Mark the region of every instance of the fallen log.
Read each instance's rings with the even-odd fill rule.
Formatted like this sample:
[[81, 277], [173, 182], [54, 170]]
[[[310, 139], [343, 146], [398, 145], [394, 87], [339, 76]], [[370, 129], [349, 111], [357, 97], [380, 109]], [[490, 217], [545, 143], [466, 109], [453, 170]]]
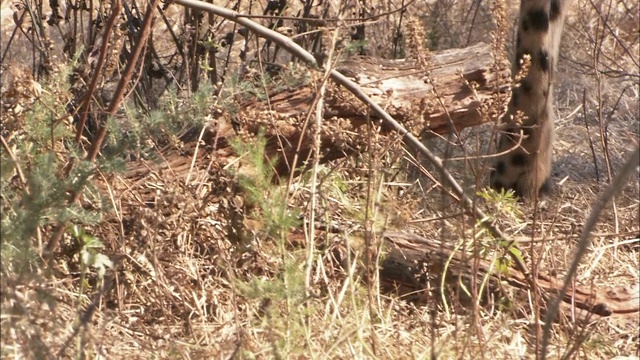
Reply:
[[[400, 232], [385, 232], [382, 237], [387, 249], [380, 271], [381, 280], [386, 289], [395, 289], [400, 294], [419, 294], [425, 290], [424, 283], [418, 279], [424, 276], [424, 269], [427, 268], [441, 276], [448, 271], [453, 274], [468, 277], [475, 273], [480, 280], [486, 275], [496, 282], [501, 282], [525, 291], [531, 290], [522, 272], [512, 267], [498, 271], [486, 260], [471, 261], [471, 255], [448, 244], [444, 244], [437, 240], [428, 239], [415, 234]], [[629, 316], [637, 318], [640, 311], [640, 297], [639, 288], [628, 289], [623, 287], [614, 287], [601, 288], [576, 285], [567, 292], [562, 299], [568, 309], [572, 306], [600, 316]], [[555, 296], [560, 292], [562, 281], [544, 273], [538, 273], [535, 279], [537, 288], [545, 294]], [[478, 268], [474, 269], [474, 262]], [[448, 267], [445, 271], [445, 263]]]
[[[422, 69], [412, 59], [388, 60], [363, 57], [350, 58], [337, 65], [337, 70], [359, 85], [363, 92], [379, 104], [383, 105], [389, 114], [405, 126], [421, 120], [425, 132], [445, 133], [451, 131], [453, 126], [457, 130], [472, 126], [478, 125], [487, 120], [480, 112], [481, 105], [494, 99], [496, 93], [507, 94], [510, 74], [508, 65], [496, 66], [489, 45], [480, 43], [470, 47], [459, 49], [452, 49], [436, 52], [430, 57], [429, 68]], [[242, 114], [240, 118], [259, 111], [271, 111], [290, 118], [305, 116], [311, 109], [316, 90], [308, 86], [271, 95], [268, 103], [264, 101], [251, 101], [243, 105], [251, 110]], [[359, 101], [343, 101], [350, 100], [332, 93], [325, 100], [324, 119], [328, 121], [335, 117], [347, 119], [357, 125], [366, 120], [369, 114]], [[470, 83], [476, 84], [475, 92], [470, 88]]]
[[[422, 68], [411, 60], [385, 60], [360, 57], [351, 58], [337, 65], [337, 69], [359, 85], [363, 92], [383, 107], [396, 120], [415, 134], [425, 136], [456, 131], [497, 118], [495, 102], [505, 100], [509, 95], [509, 64], [495, 62], [489, 46], [481, 43], [467, 48], [447, 50], [433, 53], [430, 57], [428, 68]], [[303, 161], [311, 153], [312, 145], [311, 127], [307, 122], [313, 110], [317, 95], [316, 83], [292, 89], [287, 89], [269, 95], [269, 101], [250, 100], [241, 104], [239, 113], [232, 119], [222, 117], [216, 124], [225, 123], [224, 128], [229, 128], [228, 122], [236, 124], [240, 130], [255, 134], [263, 130], [269, 139], [267, 151], [269, 157], [276, 155], [282, 160], [276, 169], [282, 174], [291, 171], [290, 166], [296, 152]], [[378, 120], [361, 101], [357, 100], [353, 95], [330, 82], [325, 93], [321, 137], [322, 161], [333, 160], [361, 150], [366, 143], [364, 127], [369, 119], [376, 124]], [[209, 143], [220, 138], [220, 134], [214, 131], [204, 138]], [[382, 126], [380, 130], [385, 133], [391, 130]]]

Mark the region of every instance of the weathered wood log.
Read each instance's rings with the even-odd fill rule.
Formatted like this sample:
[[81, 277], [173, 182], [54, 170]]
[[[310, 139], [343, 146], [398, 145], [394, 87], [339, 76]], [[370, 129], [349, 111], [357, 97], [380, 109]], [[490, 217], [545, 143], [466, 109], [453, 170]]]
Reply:
[[[442, 134], [451, 131], [451, 126], [458, 130], [480, 124], [487, 120], [480, 114], [479, 109], [482, 103], [490, 102], [497, 93], [507, 93], [510, 74], [508, 64], [495, 64], [489, 45], [481, 43], [467, 48], [446, 50], [433, 53], [428, 68], [422, 69], [412, 60], [388, 60], [359, 57], [350, 58], [338, 64], [337, 70], [358, 84], [365, 94], [384, 107], [391, 116], [408, 127], [412, 123], [423, 122], [424, 130]], [[269, 102], [252, 101], [245, 104], [251, 115], [257, 110], [277, 112], [281, 117], [298, 118], [312, 111], [311, 105], [316, 94], [314, 88], [306, 87], [283, 92], [270, 96]], [[366, 120], [368, 114], [365, 108], [355, 100], [344, 102], [344, 98], [330, 94], [325, 100], [324, 118], [328, 121], [335, 117], [354, 121], [356, 125]], [[476, 85], [475, 94], [470, 87], [470, 82]]]
[[[504, 282], [513, 287], [525, 290], [530, 288], [523, 274], [515, 268], [510, 267], [500, 273], [486, 260], [471, 261], [471, 255], [459, 249], [454, 249], [451, 244], [443, 244], [439, 241], [425, 238], [415, 234], [399, 232], [387, 232], [382, 235], [387, 251], [380, 270], [382, 283], [388, 288], [396, 289], [401, 294], [417, 294], [425, 290], [424, 285], [419, 279], [424, 276], [424, 269], [428, 268], [440, 276], [447, 272], [469, 278], [473, 273], [477, 273], [477, 280], [488, 274], [493, 280]], [[640, 294], [637, 287], [633, 289], [629, 289], [621, 287], [613, 288], [588, 288], [577, 285], [562, 297], [564, 303], [600, 316], [609, 316], [613, 315], [637, 317], [640, 312]], [[549, 295], [557, 295], [562, 287], [562, 282], [554, 277], [540, 272], [535, 279], [538, 289]], [[445, 264], [450, 264], [445, 272]], [[478, 265], [474, 270], [474, 263]]]
[[[337, 65], [339, 71], [360, 85], [362, 91], [383, 107], [395, 119], [412, 132], [425, 136], [435, 133], [440, 134], [480, 124], [491, 119], [497, 118], [496, 109], [501, 106], [491, 106], [499, 100], [503, 102], [508, 95], [510, 73], [508, 64], [495, 62], [489, 46], [485, 44], [479, 44], [463, 49], [454, 49], [433, 53], [425, 69], [410, 60], [385, 60], [357, 57], [349, 59]], [[311, 127], [307, 122], [316, 100], [317, 92], [314, 84], [271, 94], [268, 101], [253, 100], [241, 105], [242, 109], [234, 121], [250, 133], [255, 133], [262, 129], [271, 139], [268, 149], [269, 156], [277, 154], [282, 160], [277, 169], [282, 173], [290, 171], [290, 165], [296, 151], [300, 159], [306, 159], [312, 147]], [[351, 94], [329, 83], [324, 100], [323, 125], [321, 132], [321, 148], [324, 154], [323, 161], [332, 160], [361, 149], [366, 142], [362, 134], [367, 133], [361, 128], [369, 120], [377, 120], [360, 101]], [[383, 127], [381, 131], [389, 131]]]

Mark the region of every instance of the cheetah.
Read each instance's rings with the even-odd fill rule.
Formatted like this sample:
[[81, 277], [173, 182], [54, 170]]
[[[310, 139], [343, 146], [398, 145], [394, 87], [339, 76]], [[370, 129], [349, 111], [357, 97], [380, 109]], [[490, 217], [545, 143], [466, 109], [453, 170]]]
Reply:
[[[551, 188], [552, 147], [554, 134], [554, 115], [552, 89], [553, 76], [558, 56], [565, 15], [572, 0], [521, 0], [519, 20], [515, 48], [515, 56], [512, 63], [512, 75], [521, 72], [524, 55], [530, 55], [530, 65], [526, 74], [512, 90], [512, 97], [502, 121], [505, 130], [499, 138], [496, 158], [490, 176], [490, 186], [495, 189], [513, 190], [516, 195], [522, 198], [530, 198], [547, 193]], [[523, 121], [519, 124], [515, 121], [515, 115], [520, 111], [525, 115]]]

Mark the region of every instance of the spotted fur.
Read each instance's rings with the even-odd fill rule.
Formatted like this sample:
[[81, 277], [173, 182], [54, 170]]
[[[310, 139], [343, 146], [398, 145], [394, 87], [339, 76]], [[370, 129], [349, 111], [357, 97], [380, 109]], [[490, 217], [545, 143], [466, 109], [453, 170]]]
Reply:
[[[548, 191], [550, 187], [550, 177], [552, 161], [552, 148], [554, 132], [554, 115], [552, 89], [553, 75], [557, 60], [564, 21], [564, 16], [572, 0], [521, 0], [515, 55], [512, 66], [512, 71], [514, 75], [520, 72], [524, 55], [529, 55], [531, 60], [527, 74], [512, 91], [512, 97], [503, 121], [505, 129], [499, 140], [497, 156], [490, 177], [491, 186], [495, 189], [511, 189], [520, 197], [531, 197]], [[514, 121], [519, 110], [524, 114], [524, 119], [520, 125]]]

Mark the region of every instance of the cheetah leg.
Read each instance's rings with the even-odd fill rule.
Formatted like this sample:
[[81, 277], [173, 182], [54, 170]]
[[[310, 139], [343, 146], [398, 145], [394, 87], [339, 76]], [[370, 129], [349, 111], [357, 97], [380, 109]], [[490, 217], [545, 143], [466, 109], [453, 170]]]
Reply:
[[[521, 0], [516, 46], [516, 54], [512, 66], [514, 76], [521, 71], [523, 56], [528, 55], [531, 60], [526, 76], [513, 88], [512, 97], [503, 121], [506, 130], [499, 138], [498, 153], [507, 153], [497, 156], [490, 178], [491, 186], [495, 189], [511, 189], [520, 197], [531, 197], [548, 191], [550, 187], [550, 177], [552, 161], [552, 148], [554, 132], [554, 115], [552, 89], [553, 75], [557, 60], [564, 21], [564, 16], [570, 4], [570, 0]], [[522, 122], [516, 122], [518, 113], [523, 113]]]

